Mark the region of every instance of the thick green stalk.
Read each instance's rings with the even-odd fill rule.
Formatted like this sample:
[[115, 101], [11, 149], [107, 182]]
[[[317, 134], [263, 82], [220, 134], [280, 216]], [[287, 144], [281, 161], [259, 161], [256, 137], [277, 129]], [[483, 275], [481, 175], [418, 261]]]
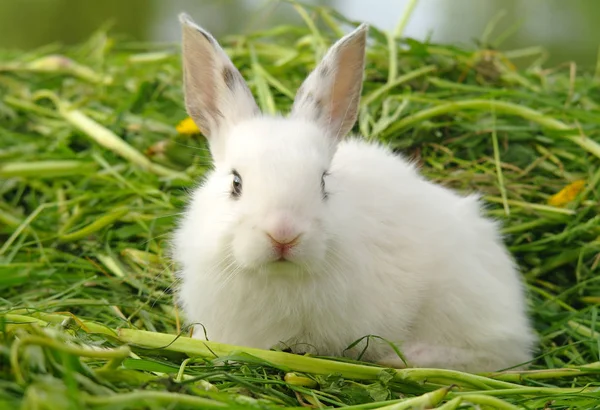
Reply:
[[53, 161], [40, 161], [18, 162], [11, 162], [0, 165], [0, 178], [25, 177], [50, 178], [75, 175], [88, 173], [97, 168], [97, 164], [91, 162], [87, 162], [75, 160], [55, 160]]
[[8, 324], [19, 325], [36, 324], [42, 326], [46, 326], [51, 323], [54, 324], [62, 324], [66, 321], [72, 320], [74, 325], [80, 328], [87, 333], [106, 335], [112, 339], [117, 339], [117, 332], [103, 325], [89, 321], [80, 319], [70, 315], [55, 313], [35, 312], [28, 315], [29, 311], [28, 309], [18, 309], [6, 314], [2, 315], [6, 320]]
[[590, 374], [596, 374], [600, 372], [600, 362], [595, 362], [575, 368], [543, 369], [544, 370], [514, 371], [510, 371], [498, 373], [487, 373], [486, 376], [499, 380], [517, 383], [526, 380], [542, 380], [555, 379], [565, 377], [575, 377]]
[[[248, 354], [264, 360], [273, 366], [283, 370], [325, 375], [339, 373], [348, 378], [367, 380], [377, 379], [379, 375], [384, 369], [379, 367], [334, 361], [297, 355], [288, 353], [229, 345], [213, 342], [208, 342], [183, 336], [177, 337], [167, 334], [129, 329], [120, 329], [118, 332], [120, 341], [148, 348], [160, 348], [193, 356], [198, 356], [207, 358], [226, 357], [242, 353]], [[446, 384], [455, 384], [470, 388], [485, 389], [519, 388], [520, 386], [475, 375], [450, 370], [434, 369], [395, 369], [395, 380], [404, 381], [420, 382], [424, 380]]]

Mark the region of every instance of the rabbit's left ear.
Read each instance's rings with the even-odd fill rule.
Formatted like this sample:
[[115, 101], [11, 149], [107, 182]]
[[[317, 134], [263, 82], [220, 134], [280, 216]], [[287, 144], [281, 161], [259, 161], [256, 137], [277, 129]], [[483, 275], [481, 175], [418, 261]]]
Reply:
[[[244, 79], [221, 47], [211, 34], [196, 25], [188, 15], [184, 13], [179, 16], [182, 27], [183, 38], [182, 42], [185, 102], [188, 113], [207, 137], [213, 150], [213, 145], [227, 127], [240, 121], [259, 114], [259, 109]], [[222, 145], [221, 141], [216, 145]]]
[[298, 91], [292, 109], [291, 116], [313, 121], [320, 125], [335, 142], [339, 141], [350, 131], [357, 119], [365, 64], [365, 52], [368, 29], [367, 24], [361, 24], [359, 27], [336, 42], [328, 51], [324, 58], [310, 75], [306, 79]]

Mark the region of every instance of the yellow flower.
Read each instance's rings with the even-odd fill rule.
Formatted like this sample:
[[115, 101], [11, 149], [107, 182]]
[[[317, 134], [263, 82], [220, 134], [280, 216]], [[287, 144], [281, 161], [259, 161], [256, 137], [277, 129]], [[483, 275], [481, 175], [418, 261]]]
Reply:
[[201, 132], [193, 120], [193, 119], [188, 117], [180, 122], [176, 127], [177, 132], [181, 134], [191, 135], [195, 134], [199, 134]]
[[571, 183], [565, 187], [557, 193], [549, 198], [548, 203], [553, 206], [563, 206], [574, 200], [580, 192], [581, 192], [585, 185], [585, 180], [578, 180]]

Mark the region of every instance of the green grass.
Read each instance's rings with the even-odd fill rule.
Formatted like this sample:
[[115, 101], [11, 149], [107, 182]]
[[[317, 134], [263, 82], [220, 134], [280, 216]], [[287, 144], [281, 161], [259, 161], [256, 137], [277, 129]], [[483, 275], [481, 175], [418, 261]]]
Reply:
[[[0, 408], [60, 409], [65, 408], [218, 408], [345, 407], [351, 409], [464, 408], [589, 409], [600, 400], [598, 310], [600, 302], [600, 80], [599, 73], [572, 66], [544, 67], [542, 52], [537, 48], [496, 53], [400, 39], [407, 13], [394, 34], [372, 28], [361, 114], [356, 130], [371, 139], [384, 141], [418, 161], [429, 178], [464, 192], [482, 192], [488, 214], [503, 221], [506, 240], [527, 281], [531, 312], [542, 342], [529, 372], [476, 375], [433, 369], [388, 370], [347, 360], [308, 357], [190, 340], [172, 300], [173, 271], [166, 255], [168, 236], [186, 200], [186, 192], [211, 164], [202, 136], [178, 135], [174, 126], [184, 118], [179, 49], [176, 45], [138, 44], [114, 38], [101, 31], [84, 44], [68, 48], [52, 45], [31, 53], [0, 53]], [[266, 112], [288, 109], [299, 84], [329, 44], [349, 27], [333, 10], [297, 8], [307, 25], [280, 27], [246, 36], [221, 39]], [[562, 207], [548, 205], [549, 197], [575, 180], [585, 180], [585, 187], [574, 200]], [[486, 30], [485, 38], [494, 39], [494, 31]]]

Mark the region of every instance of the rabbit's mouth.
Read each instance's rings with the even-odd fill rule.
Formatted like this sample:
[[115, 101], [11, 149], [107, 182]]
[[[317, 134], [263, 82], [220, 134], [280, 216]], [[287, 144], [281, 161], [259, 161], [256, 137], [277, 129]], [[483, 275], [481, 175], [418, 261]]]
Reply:
[[283, 254], [279, 255], [276, 255], [266, 264], [275, 267], [293, 266], [297, 266], [298, 264], [293, 255], [289, 254]]
[[271, 263], [278, 264], [295, 264], [294, 261], [293, 261], [286, 256], [283, 255], [278, 258], [273, 260]]

